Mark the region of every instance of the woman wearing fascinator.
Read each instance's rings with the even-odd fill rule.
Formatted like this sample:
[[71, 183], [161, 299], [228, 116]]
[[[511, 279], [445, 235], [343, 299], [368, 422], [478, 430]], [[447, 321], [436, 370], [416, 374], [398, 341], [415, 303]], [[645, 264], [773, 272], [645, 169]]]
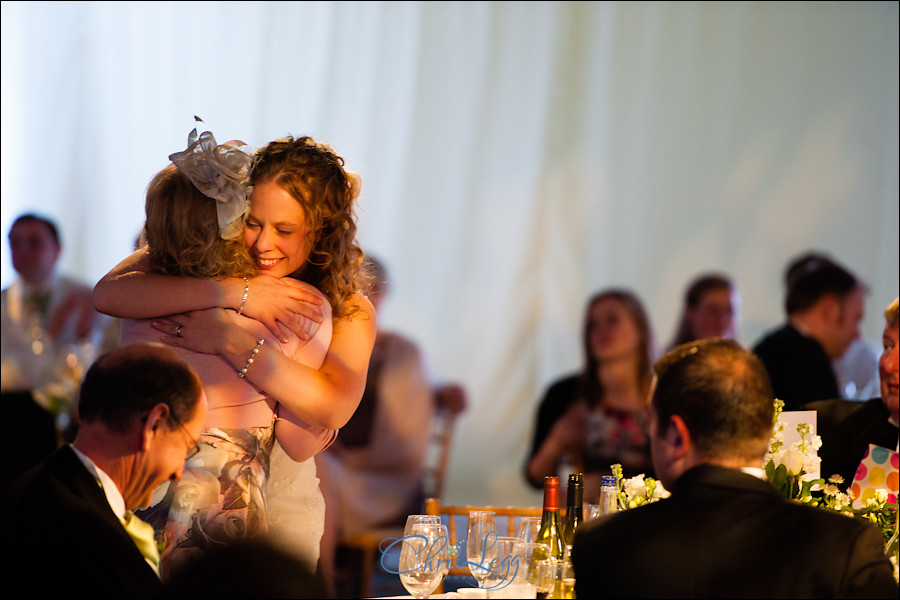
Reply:
[[324, 523], [324, 506], [312, 456], [326, 448], [356, 409], [364, 390], [367, 367], [376, 334], [373, 304], [357, 290], [362, 251], [356, 241], [355, 202], [359, 192], [359, 177], [344, 168], [343, 159], [326, 146], [306, 137], [273, 141], [251, 157], [236, 141], [219, 146], [209, 131], [198, 136], [193, 130], [187, 150], [169, 156], [173, 163], [156, 175], [147, 188], [145, 245], [112, 270], [94, 288], [94, 302], [99, 311], [124, 318], [122, 344], [143, 339], [160, 340], [175, 347], [202, 376], [211, 412], [196, 452], [187, 462], [182, 480], [160, 487], [150, 508], [141, 514], [163, 536], [162, 575], [167, 579], [209, 548], [267, 534], [271, 540], [301, 555], [314, 570]]

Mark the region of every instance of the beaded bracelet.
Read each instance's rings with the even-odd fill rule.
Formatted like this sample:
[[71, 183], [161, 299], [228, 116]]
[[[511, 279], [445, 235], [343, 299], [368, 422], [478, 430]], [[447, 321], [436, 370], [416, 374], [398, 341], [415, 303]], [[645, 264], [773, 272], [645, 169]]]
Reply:
[[243, 368], [238, 373], [238, 378], [245, 378], [249, 367], [254, 361], [255, 356], [259, 353], [261, 347], [265, 341], [262, 337], [256, 341], [256, 346], [252, 349], [250, 357], [247, 360], [247, 362]]
[[248, 297], [250, 286], [250, 281], [248, 277], [243, 277], [245, 284], [245, 286], [242, 299], [238, 308], [237, 312], [238, 316], [242, 314], [246, 301]]

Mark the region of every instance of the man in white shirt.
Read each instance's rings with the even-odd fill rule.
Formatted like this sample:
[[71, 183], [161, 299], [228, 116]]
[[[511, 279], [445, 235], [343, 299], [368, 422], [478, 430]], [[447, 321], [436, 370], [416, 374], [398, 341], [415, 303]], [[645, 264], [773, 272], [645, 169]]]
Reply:
[[13, 482], [4, 496], [2, 532], [8, 549], [4, 559], [3, 591], [5, 597], [149, 597], [161, 594], [157, 550], [151, 527], [133, 517], [132, 510], [149, 505], [154, 490], [165, 481], [180, 479], [186, 458], [193, 455], [208, 409], [201, 382], [194, 371], [171, 349], [160, 344], [142, 343], [124, 346], [101, 357], [90, 368], [81, 387], [79, 411], [82, 422], [74, 442], [59, 449], [52, 456]]
[[57, 273], [57, 265], [62, 249], [58, 227], [51, 219], [34, 214], [26, 214], [17, 218], [10, 228], [9, 239], [12, 261], [19, 278], [0, 293], [0, 310], [3, 370], [2, 391], [30, 390], [37, 389], [58, 379], [56, 369], [61, 354], [79, 346], [90, 354], [80, 357], [87, 362], [106, 349], [114, 347], [118, 342], [113, 325], [117, 322], [93, 309], [91, 286]]

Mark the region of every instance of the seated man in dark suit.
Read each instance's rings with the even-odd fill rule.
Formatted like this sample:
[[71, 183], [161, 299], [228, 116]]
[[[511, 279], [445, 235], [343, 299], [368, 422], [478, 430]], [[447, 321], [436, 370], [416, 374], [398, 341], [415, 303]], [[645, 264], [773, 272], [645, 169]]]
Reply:
[[858, 466], [871, 443], [893, 450], [898, 449], [898, 426], [900, 422], [898, 396], [898, 381], [900, 377], [900, 367], [898, 363], [898, 333], [900, 329], [900, 300], [896, 299], [885, 310], [886, 323], [883, 333], [883, 352], [879, 360], [879, 369], [881, 397], [871, 399], [863, 403], [839, 399], [818, 401], [807, 404], [803, 408], [817, 410], [817, 431], [823, 442], [819, 453], [821, 460], [821, 473], [826, 479], [833, 474], [840, 475], [848, 486], [852, 481]]
[[859, 323], [864, 315], [865, 286], [852, 273], [826, 256], [812, 253], [797, 259], [788, 267], [785, 280], [787, 290], [785, 305], [788, 320], [782, 327], [765, 335], [753, 348], [767, 370], [775, 397], [784, 401], [784, 411], [795, 411], [807, 402], [841, 397], [832, 362], [843, 355], [855, 339], [859, 337]]
[[192, 454], [208, 411], [202, 384], [193, 370], [171, 349], [160, 344], [143, 343], [124, 346], [104, 355], [91, 366], [82, 383], [79, 402], [81, 424], [76, 438], [13, 482], [4, 494], [2, 531], [7, 550], [4, 554], [3, 596], [10, 598], [85, 597], [153, 597], [162, 591], [157, 569], [159, 557], [151, 526], [134, 518], [131, 510], [148, 505], [155, 489], [166, 480], [180, 478], [186, 458]]
[[814, 598], [835, 597], [898, 598], [891, 562], [885, 557], [881, 530], [861, 519], [852, 519], [785, 499], [766, 481], [761, 465], [771, 436], [774, 412], [771, 388], [764, 367], [754, 355], [729, 340], [711, 339], [677, 346], [655, 365], [656, 378], [651, 393], [651, 447], [655, 471], [671, 494], [669, 498], [590, 521], [577, 530], [572, 551], [578, 598], [670, 597], [675, 598]]

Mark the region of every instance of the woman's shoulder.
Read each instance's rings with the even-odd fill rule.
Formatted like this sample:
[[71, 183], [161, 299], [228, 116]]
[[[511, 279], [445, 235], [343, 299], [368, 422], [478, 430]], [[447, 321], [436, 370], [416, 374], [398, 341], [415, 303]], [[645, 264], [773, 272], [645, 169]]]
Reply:
[[374, 325], [375, 319], [375, 311], [374, 306], [367, 296], [358, 291], [350, 294], [344, 301], [342, 305], [342, 310], [337, 312], [342, 314], [344, 318], [352, 320], [370, 320]]
[[548, 410], [558, 412], [562, 412], [578, 399], [578, 395], [580, 375], [576, 373], [561, 377], [555, 380], [547, 387], [540, 405], [544, 410]]
[[547, 389], [547, 395], [574, 395], [578, 388], [581, 375], [578, 373], [571, 373], [558, 378], [551, 382]]

